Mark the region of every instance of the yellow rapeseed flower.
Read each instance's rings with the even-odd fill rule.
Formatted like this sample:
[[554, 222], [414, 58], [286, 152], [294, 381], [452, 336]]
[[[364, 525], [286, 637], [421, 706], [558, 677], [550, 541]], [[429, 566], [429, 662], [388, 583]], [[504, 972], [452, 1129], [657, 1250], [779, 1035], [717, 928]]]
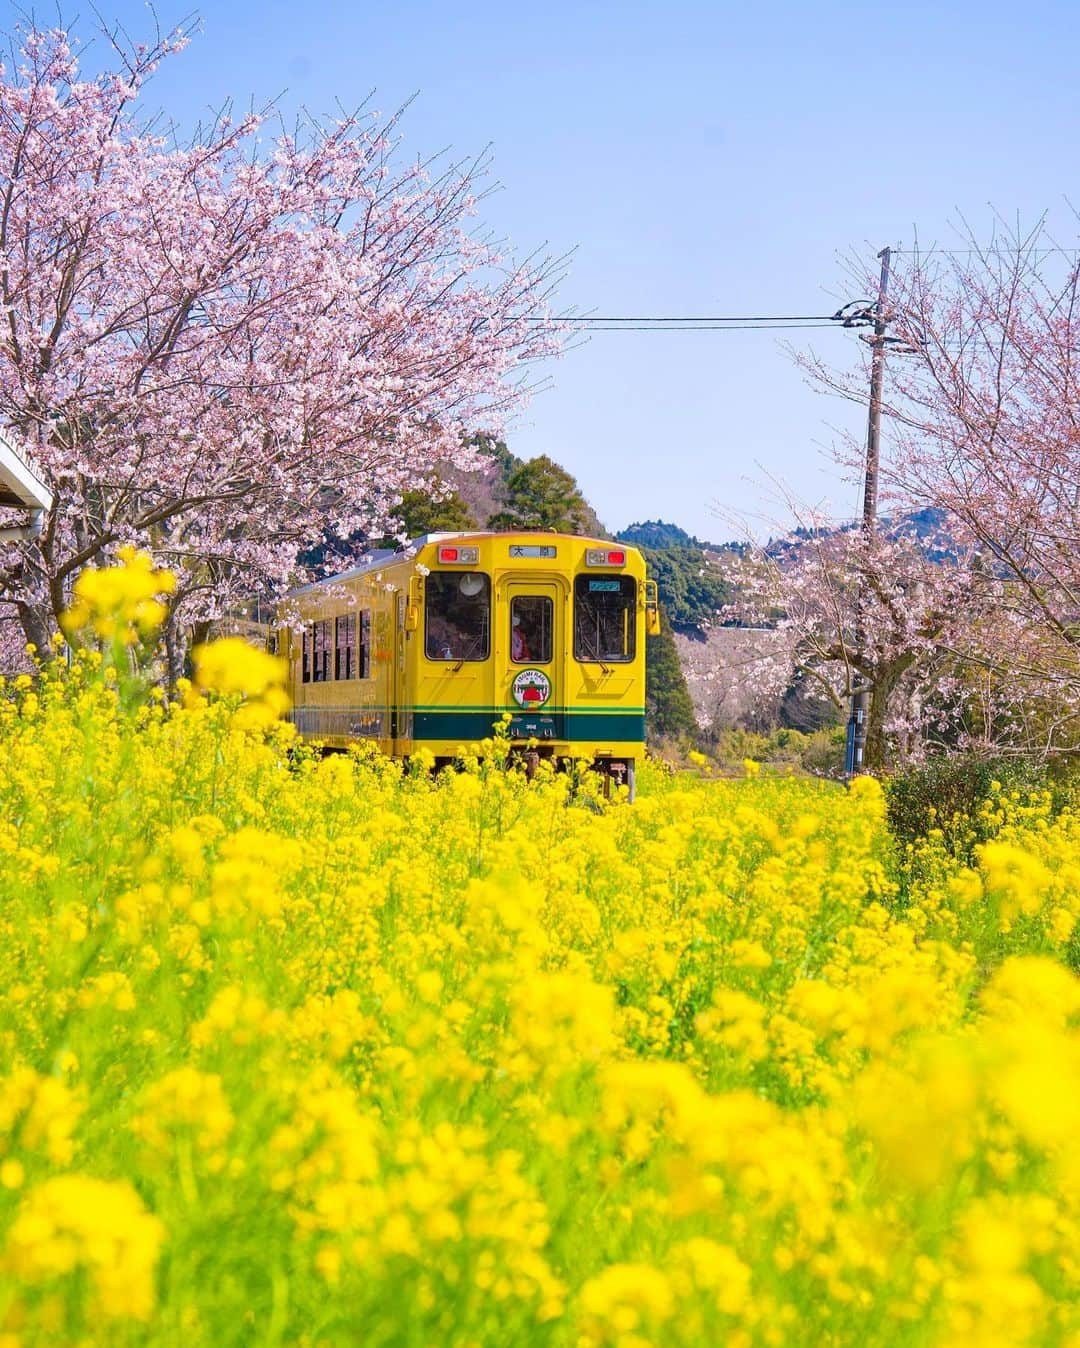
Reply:
[[259, 649], [240, 637], [226, 637], [195, 648], [193, 652], [195, 690], [227, 696], [241, 696], [246, 700], [236, 713], [236, 724], [244, 729], [261, 730], [269, 728], [288, 709], [289, 701], [285, 688], [287, 669], [284, 661]]
[[8, 1232], [3, 1256], [11, 1273], [30, 1282], [51, 1282], [83, 1268], [89, 1274], [98, 1311], [105, 1317], [149, 1320], [155, 1304], [154, 1278], [158, 1255], [166, 1234], [162, 1223], [147, 1210], [135, 1190], [125, 1181], [110, 1182], [79, 1174], [68, 1174], [48, 1179], [27, 1193]]
[[60, 619], [63, 630], [70, 638], [89, 633], [104, 641], [116, 640], [127, 646], [152, 634], [162, 623], [168, 611], [162, 597], [175, 591], [176, 579], [169, 571], [156, 568], [149, 554], [128, 546], [118, 549], [119, 564], [111, 567], [83, 569], [74, 583], [72, 603]]

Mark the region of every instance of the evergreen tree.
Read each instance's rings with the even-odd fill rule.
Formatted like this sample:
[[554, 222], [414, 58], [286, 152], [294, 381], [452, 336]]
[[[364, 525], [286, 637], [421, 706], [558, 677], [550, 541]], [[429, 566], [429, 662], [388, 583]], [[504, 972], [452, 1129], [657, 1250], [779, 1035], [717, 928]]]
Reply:
[[435, 499], [430, 491], [416, 489], [405, 492], [394, 512], [401, 521], [401, 531], [411, 539], [419, 538], [429, 533], [473, 530], [479, 527], [467, 504], [455, 489], [441, 499]]
[[466, 445], [493, 460], [498, 466], [503, 479], [507, 478], [511, 473], [523, 465], [523, 461], [513, 454], [503, 440], [497, 438], [488, 432], [478, 432], [464, 440]]
[[572, 475], [545, 454], [519, 465], [511, 470], [506, 478], [503, 496], [505, 508], [489, 517], [488, 528], [498, 531], [530, 529], [569, 533], [587, 532], [595, 518]]
[[695, 736], [698, 730], [693, 705], [675, 646], [671, 625], [665, 612], [661, 609], [661, 631], [659, 635], [646, 638], [646, 688], [647, 734], [650, 740], [679, 735]]
[[705, 546], [679, 526], [659, 520], [632, 524], [618, 533], [618, 539], [631, 545], [644, 548], [665, 549], [674, 547], [689, 548]]

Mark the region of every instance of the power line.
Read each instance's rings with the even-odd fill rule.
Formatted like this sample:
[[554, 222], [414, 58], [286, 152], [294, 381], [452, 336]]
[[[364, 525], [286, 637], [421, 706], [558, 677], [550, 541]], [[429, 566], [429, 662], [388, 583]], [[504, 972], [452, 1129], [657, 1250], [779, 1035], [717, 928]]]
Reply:
[[[835, 326], [838, 322], [845, 328], [869, 325], [869, 306], [865, 312], [853, 316], [857, 321], [845, 321], [843, 309], [832, 315], [641, 316], [567, 316], [556, 318], [522, 316], [525, 322], [587, 329], [591, 331], [730, 331], [753, 330], [795, 330]], [[962, 256], [1000, 256], [1029, 254], [1035, 257], [1053, 254], [1080, 256], [1080, 247], [1012, 248], [1000, 245], [992, 245], [985, 248], [892, 248], [892, 256], [921, 257], [935, 255]]]
[[[779, 331], [797, 331], [836, 327], [836, 324], [828, 322], [783, 323], [699, 324], [683, 321], [678, 326], [662, 326], [658, 324], [634, 325], [628, 319], [617, 326], [589, 326], [586, 330], [592, 332], [649, 332], [666, 333], [708, 331], [719, 332], [734, 332], [752, 330]], [[569, 325], [574, 320], [552, 320], [554, 326]]]
[[893, 256], [914, 256], [921, 257], [933, 255], [966, 256], [1018, 256], [1029, 255], [1036, 256], [1059, 254], [1074, 256], [1080, 253], [1080, 248], [1050, 247], [1030, 248], [995, 245], [984, 248], [955, 248], [933, 247], [924, 249], [918, 248], [892, 248]]
[[831, 320], [833, 315], [743, 316], [698, 316], [664, 317], [643, 316], [631, 317], [590, 316], [549, 319], [531, 316], [525, 321], [534, 322], [553, 322], [569, 324], [646, 324], [650, 325], [669, 324], [758, 324], [762, 325], [819, 322]]

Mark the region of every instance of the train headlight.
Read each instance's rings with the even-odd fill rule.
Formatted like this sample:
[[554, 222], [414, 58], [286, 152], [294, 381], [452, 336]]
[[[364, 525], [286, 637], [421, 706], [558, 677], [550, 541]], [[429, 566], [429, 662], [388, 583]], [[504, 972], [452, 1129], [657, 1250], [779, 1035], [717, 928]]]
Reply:
[[588, 549], [586, 553], [586, 565], [591, 567], [608, 566], [626, 566], [626, 551], [622, 549]]

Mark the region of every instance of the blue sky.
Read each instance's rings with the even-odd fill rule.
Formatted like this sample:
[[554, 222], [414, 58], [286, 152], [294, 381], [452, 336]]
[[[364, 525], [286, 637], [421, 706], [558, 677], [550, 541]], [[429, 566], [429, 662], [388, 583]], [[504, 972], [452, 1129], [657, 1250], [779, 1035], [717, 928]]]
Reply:
[[[333, 4], [206, 0], [200, 37], [163, 68], [148, 97], [183, 123], [232, 96], [240, 107], [274, 98], [320, 112], [360, 102], [373, 88], [384, 112], [419, 93], [403, 124], [407, 151], [469, 153], [492, 143], [500, 192], [485, 203], [482, 219], [524, 253], [545, 242], [553, 251], [577, 250], [559, 297], [567, 307], [607, 314], [818, 314], [851, 297], [841, 259], [913, 239], [957, 243], [951, 223], [964, 215], [981, 234], [990, 232], [990, 207], [1030, 221], [1049, 208], [1060, 243], [1074, 244], [1077, 227], [1065, 198], [1080, 199], [1075, 176], [1080, 83], [1075, 80], [1080, 8], [1074, 3], [912, 3], [901, 9], [851, 3], [549, 3], [535, 7], [471, 3]], [[658, 515], [714, 540], [734, 534], [727, 516], [744, 516], [758, 533], [785, 517], [773, 478], [804, 503], [828, 501], [837, 515], [854, 514], [858, 492], [832, 469], [828, 450], [839, 429], [862, 433], [865, 412], [810, 390], [775, 334], [745, 333], [599, 333], [546, 370], [553, 387], [536, 397], [507, 436], [519, 456], [549, 453], [572, 470], [609, 528]], [[845, 365], [858, 361], [855, 336], [828, 331], [792, 336]], [[99, 0], [100, 11], [143, 36], [152, 22], [143, 3]], [[164, 25], [187, 12], [157, 6]]]

